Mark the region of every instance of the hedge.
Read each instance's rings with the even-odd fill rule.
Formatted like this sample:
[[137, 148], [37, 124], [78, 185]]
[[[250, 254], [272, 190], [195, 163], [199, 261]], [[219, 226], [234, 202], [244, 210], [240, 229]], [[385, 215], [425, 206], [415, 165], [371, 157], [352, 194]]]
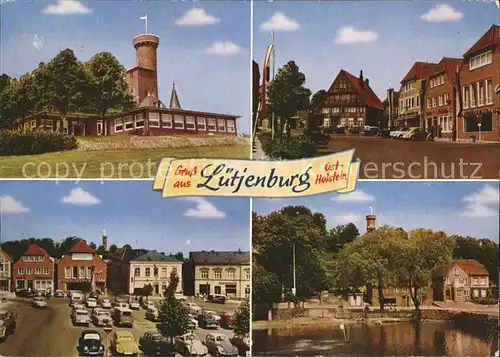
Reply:
[[76, 149], [78, 146], [75, 136], [66, 134], [49, 132], [47, 131], [18, 131], [0, 130], [0, 155], [4, 156], [9, 155], [26, 155], [39, 154], [51, 152], [70, 150]]
[[314, 143], [297, 141], [299, 140], [292, 138], [288, 139], [290, 140], [272, 139], [270, 133], [260, 133], [259, 138], [263, 150], [267, 156], [273, 159], [292, 160], [315, 156], [316, 150], [316, 146]]

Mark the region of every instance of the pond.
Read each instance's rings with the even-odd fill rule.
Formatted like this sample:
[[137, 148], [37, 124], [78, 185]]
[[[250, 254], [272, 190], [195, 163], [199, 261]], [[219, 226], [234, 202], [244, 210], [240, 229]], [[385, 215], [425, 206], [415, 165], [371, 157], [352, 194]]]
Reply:
[[345, 333], [339, 326], [323, 327], [325, 326], [290, 327], [278, 329], [253, 330], [253, 356], [273, 355], [290, 356], [294, 355], [309, 356], [327, 355], [344, 356], [452, 356], [485, 357], [493, 354], [498, 348], [498, 335], [484, 334], [459, 330], [452, 323], [442, 322], [424, 322], [417, 324], [405, 323], [390, 323], [373, 326], [348, 326]]

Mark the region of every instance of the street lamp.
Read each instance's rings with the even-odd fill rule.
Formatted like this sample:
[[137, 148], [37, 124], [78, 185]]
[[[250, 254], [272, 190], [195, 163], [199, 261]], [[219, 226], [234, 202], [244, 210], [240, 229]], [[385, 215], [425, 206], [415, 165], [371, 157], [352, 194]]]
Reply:
[[292, 293], [295, 297], [296, 295], [296, 272], [295, 255], [295, 241], [292, 246], [293, 264], [293, 286]]

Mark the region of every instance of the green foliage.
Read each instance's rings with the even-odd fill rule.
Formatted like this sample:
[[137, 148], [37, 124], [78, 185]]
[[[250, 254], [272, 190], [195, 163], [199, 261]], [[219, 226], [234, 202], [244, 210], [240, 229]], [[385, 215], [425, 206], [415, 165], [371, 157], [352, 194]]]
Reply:
[[165, 290], [165, 296], [169, 297], [173, 297], [177, 290], [179, 283], [180, 280], [176, 272], [174, 271], [172, 271], [169, 279], [169, 283]]
[[248, 337], [250, 330], [250, 309], [248, 297], [240, 304], [233, 317], [232, 322], [234, 332], [235, 336]]
[[478, 239], [471, 237], [452, 236], [456, 243], [453, 253], [453, 259], [475, 259], [485, 266], [485, 267], [489, 273], [491, 281], [498, 281], [499, 252], [499, 246], [496, 242], [486, 239]]
[[72, 135], [42, 131], [27, 131], [27, 132], [7, 130], [0, 130], [0, 155], [23, 155], [40, 154], [50, 152], [63, 151], [76, 149], [78, 145], [76, 138]]
[[328, 237], [328, 250], [331, 252], [336, 253], [340, 251], [346, 244], [353, 242], [355, 238], [359, 236], [359, 231], [353, 223], [349, 223], [345, 225], [340, 225], [330, 230]]
[[113, 246], [112, 244], [109, 248], [110, 253], [115, 253], [117, 249], [117, 246], [113, 244]]
[[292, 138], [289, 140], [282, 140], [279, 138], [271, 139], [271, 135], [268, 133], [260, 133], [259, 138], [262, 148], [266, 155], [274, 159], [292, 160], [315, 156], [316, 150], [316, 144], [309, 142], [302, 142]]
[[152, 295], [154, 289], [152, 285], [153, 284], [148, 284], [144, 286], [143, 287], [141, 290], [141, 294], [142, 296], [146, 296], [146, 298]]
[[268, 271], [261, 265], [255, 262], [252, 264], [252, 303], [256, 306], [266, 306], [267, 308], [272, 307], [273, 303], [278, 303], [281, 299], [281, 282], [276, 274]]
[[311, 98], [309, 105], [310, 108], [312, 109], [316, 109], [326, 97], [327, 95], [327, 91], [322, 89], [322, 90], [317, 91]]
[[168, 293], [159, 306], [159, 313], [158, 315], [160, 323], [158, 330], [164, 337], [169, 337], [172, 343], [174, 338], [187, 333], [190, 329], [190, 322], [189, 313], [181, 301], [176, 299], [173, 294], [176, 290], [179, 280], [175, 273], [170, 278], [169, 286], [167, 288]]

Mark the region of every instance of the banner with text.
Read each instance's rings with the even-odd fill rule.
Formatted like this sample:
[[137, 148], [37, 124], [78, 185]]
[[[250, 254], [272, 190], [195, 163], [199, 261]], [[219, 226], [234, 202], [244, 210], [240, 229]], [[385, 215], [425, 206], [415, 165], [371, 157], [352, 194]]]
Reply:
[[305, 196], [335, 191], [341, 193], [354, 192], [359, 172], [360, 160], [353, 161], [354, 155], [354, 150], [345, 151], [314, 158], [288, 161], [260, 161], [229, 159], [189, 159], [163, 158], [160, 163], [154, 183], [153, 190], [162, 191], [163, 198], [185, 196], [220, 196], [243, 197], [265, 197], [272, 198]]

